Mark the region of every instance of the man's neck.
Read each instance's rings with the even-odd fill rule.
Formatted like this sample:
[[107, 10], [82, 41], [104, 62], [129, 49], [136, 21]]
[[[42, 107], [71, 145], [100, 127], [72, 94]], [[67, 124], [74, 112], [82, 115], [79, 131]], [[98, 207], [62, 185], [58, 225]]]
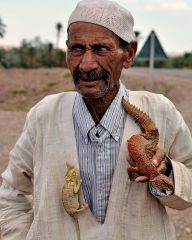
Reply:
[[118, 92], [119, 89], [116, 87], [112, 89], [106, 94], [106, 95], [100, 98], [83, 98], [84, 101], [96, 125], [97, 124], [98, 124], [102, 118], [108, 108], [112, 102]]

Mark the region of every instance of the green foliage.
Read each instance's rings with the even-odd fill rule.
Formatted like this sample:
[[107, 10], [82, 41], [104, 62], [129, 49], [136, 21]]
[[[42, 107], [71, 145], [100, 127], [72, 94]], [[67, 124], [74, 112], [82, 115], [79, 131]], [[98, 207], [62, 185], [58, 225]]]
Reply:
[[[39, 37], [35, 37], [34, 39], [30, 40], [23, 39], [20, 45], [20, 47], [8, 50], [0, 49], [0, 67], [9, 68], [15, 67], [20, 68], [28, 68], [51, 67], [66, 67], [66, 54], [64, 50], [58, 48], [54, 48], [53, 44], [49, 42], [43, 43]], [[160, 68], [192, 68], [192, 52], [186, 52], [183, 56], [173, 57], [169, 57], [167, 60], [155, 62], [155, 67]], [[139, 61], [137, 58], [133, 66], [141, 67], [145, 67], [149, 66], [149, 61]], [[2, 25], [3, 26], [0, 18], [0, 29]]]
[[165, 67], [170, 68], [192, 68], [192, 52], [190, 53], [186, 53], [182, 56], [174, 57], [170, 57], [164, 64]]
[[5, 27], [6, 29], [6, 26], [3, 22], [0, 16], [0, 38], [3, 38], [6, 32]]
[[59, 48], [59, 44], [61, 33], [63, 29], [63, 24], [61, 22], [57, 22], [56, 25], [56, 32], [57, 30], [56, 37], [56, 48]]
[[49, 43], [43, 43], [39, 37], [37, 37], [30, 41], [29, 41], [25, 39], [22, 41], [20, 47], [9, 50], [0, 49], [0, 67], [10, 68], [14, 67], [21, 68], [28, 68], [49, 67], [66, 67], [66, 53], [62, 49], [54, 48], [52, 43], [48, 42]]
[[[158, 68], [191, 68], [192, 70], [192, 52], [187, 52], [186, 54], [185, 52], [183, 56], [172, 57], [168, 57], [168, 59], [164, 61], [156, 61], [155, 63], [155, 67]], [[142, 67], [148, 67], [149, 65], [149, 61], [141, 61], [137, 59], [136, 60], [133, 66]]]

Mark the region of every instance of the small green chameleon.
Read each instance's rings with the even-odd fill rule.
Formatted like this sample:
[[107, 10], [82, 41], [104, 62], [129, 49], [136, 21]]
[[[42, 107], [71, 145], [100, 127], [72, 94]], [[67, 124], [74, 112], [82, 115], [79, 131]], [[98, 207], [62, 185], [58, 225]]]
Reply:
[[88, 203], [80, 204], [79, 197], [79, 191], [81, 186], [82, 180], [80, 177], [80, 173], [79, 169], [67, 163], [66, 162], [67, 167], [67, 171], [65, 177], [66, 182], [65, 183], [62, 190], [62, 199], [64, 208], [67, 213], [73, 218], [75, 223], [77, 236], [77, 240], [80, 240], [80, 231], [78, 219], [78, 213], [79, 213], [87, 209], [88, 207]]

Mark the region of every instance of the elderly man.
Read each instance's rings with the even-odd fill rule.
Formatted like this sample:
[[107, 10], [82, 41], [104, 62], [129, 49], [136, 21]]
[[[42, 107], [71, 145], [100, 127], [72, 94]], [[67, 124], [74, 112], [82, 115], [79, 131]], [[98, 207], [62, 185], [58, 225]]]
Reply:
[[[68, 26], [67, 53], [67, 63], [73, 77], [77, 92], [64, 93], [48, 96], [35, 106], [28, 114], [24, 129], [19, 139], [10, 154], [10, 161], [6, 171], [2, 174], [3, 180], [0, 192], [1, 224], [2, 240], [46, 240], [50, 239], [59, 240], [73, 240], [81, 238], [81, 240], [141, 240], [175, 240], [174, 229], [165, 210], [165, 206], [180, 209], [184, 209], [192, 205], [192, 141], [190, 133], [180, 114], [169, 100], [162, 96], [146, 92], [136, 92], [128, 90], [121, 84], [119, 79], [123, 68], [129, 68], [133, 62], [137, 48], [133, 28], [133, 18], [129, 11], [112, 1], [102, 0], [84, 0], [79, 2], [69, 18]], [[151, 185], [147, 176], [138, 176], [134, 181], [130, 181], [127, 172], [128, 158], [127, 141], [134, 133], [139, 133], [140, 129], [135, 122], [126, 112], [121, 104], [122, 97], [146, 112], [155, 123], [160, 133], [159, 146], [152, 160], [159, 173], [167, 175], [174, 183], [174, 190], [162, 191], [157, 187]], [[84, 210], [74, 214], [72, 206], [68, 211], [67, 207], [71, 206], [81, 184], [82, 190], [79, 195], [80, 203], [86, 202], [89, 206], [84, 205]], [[81, 179], [77, 179], [77, 169], [80, 169]], [[74, 215], [78, 220], [79, 230], [74, 219]], [[73, 185], [74, 192], [67, 195]], [[134, 165], [130, 159], [129, 164]]]

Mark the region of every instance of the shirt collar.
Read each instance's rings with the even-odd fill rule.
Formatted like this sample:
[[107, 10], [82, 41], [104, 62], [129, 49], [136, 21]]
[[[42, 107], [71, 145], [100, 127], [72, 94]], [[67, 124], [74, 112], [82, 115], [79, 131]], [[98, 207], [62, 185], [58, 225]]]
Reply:
[[123, 108], [121, 104], [121, 102], [123, 95], [126, 99], [128, 97], [128, 93], [124, 85], [120, 83], [120, 88], [116, 96], [111, 104], [104, 115], [100, 122], [100, 123], [112, 136], [116, 141], [118, 141], [120, 137], [121, 131], [121, 129], [123, 122], [122, 122], [125, 115], [125, 111]]
[[[125, 112], [122, 106], [121, 105], [121, 100], [124, 95], [125, 99], [129, 98], [128, 97], [128, 92], [124, 85], [120, 82], [120, 88], [116, 96], [104, 115], [99, 124], [107, 130], [112, 136], [116, 141], [118, 141], [120, 137], [121, 131], [121, 126]], [[95, 124], [90, 113], [89, 112], [83, 100], [82, 96], [78, 93], [76, 96], [73, 109], [73, 116], [87, 144], [88, 140], [88, 134], [91, 129], [95, 127]]]
[[78, 92], [75, 99], [73, 110], [73, 112], [74, 122], [75, 120], [77, 124], [81, 133], [83, 136], [87, 144], [88, 140], [88, 133], [95, 125], [95, 124], [90, 113], [89, 112], [82, 97]]

